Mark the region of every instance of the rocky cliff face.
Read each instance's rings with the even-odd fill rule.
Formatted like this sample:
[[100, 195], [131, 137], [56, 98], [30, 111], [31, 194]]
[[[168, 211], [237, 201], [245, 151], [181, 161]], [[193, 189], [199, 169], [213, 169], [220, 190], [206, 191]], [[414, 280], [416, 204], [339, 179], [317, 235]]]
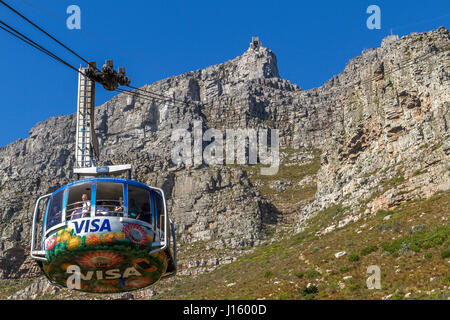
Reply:
[[[243, 55], [227, 62], [156, 82], [140, 89], [170, 97], [164, 101], [120, 94], [96, 109], [96, 130], [100, 139], [102, 164], [132, 163], [137, 181], [163, 188], [167, 194], [170, 214], [177, 227], [177, 237], [185, 244], [200, 240], [211, 241], [215, 246], [235, 248], [256, 245], [273, 225], [280, 221], [284, 209], [276, 206], [248, 176], [248, 167], [220, 165], [214, 166], [198, 165], [190, 169], [174, 164], [170, 156], [174, 143], [170, 140], [173, 130], [183, 128], [192, 130], [194, 121], [202, 121], [202, 129], [213, 128], [224, 130], [230, 128], [275, 128], [279, 129], [281, 149], [321, 149], [321, 169], [301, 181], [277, 181], [277, 176], [273, 177], [276, 187], [287, 183], [295, 198], [295, 189], [317, 180], [317, 191], [313, 199], [296, 205], [297, 221], [301, 224], [321, 209], [338, 202], [350, 208], [346, 219], [352, 219], [415, 197], [426, 197], [439, 190], [450, 188], [449, 167], [449, 112], [450, 90], [449, 59], [450, 33], [445, 27], [428, 33], [414, 34], [398, 39], [392, 36], [384, 40], [380, 48], [368, 50], [348, 63], [344, 71], [327, 82], [320, 88], [304, 91], [298, 86], [280, 78], [274, 53], [260, 44], [251, 46]], [[0, 148], [0, 277], [19, 277], [35, 274], [35, 270], [25, 262], [30, 238], [30, 227], [34, 203], [39, 196], [48, 193], [73, 180], [72, 169], [74, 163], [75, 115], [52, 117], [30, 129], [30, 137]], [[302, 159], [295, 156], [283, 159], [293, 166]]]
[[394, 37], [387, 37], [380, 48], [364, 51], [362, 56], [354, 59], [348, 64], [343, 72], [326, 83], [323, 88], [327, 90], [326, 95], [335, 103], [335, 119], [329, 143], [323, 145], [322, 165], [318, 175], [318, 191], [315, 204], [325, 207], [332, 203], [340, 203], [344, 206], [350, 206], [355, 216], [372, 213], [380, 209], [390, 209], [405, 201], [415, 198], [427, 198], [437, 191], [444, 191], [450, 189], [449, 162], [450, 81], [449, 72], [450, 61], [449, 44], [449, 31], [443, 28], [427, 33], [410, 35], [401, 39]]

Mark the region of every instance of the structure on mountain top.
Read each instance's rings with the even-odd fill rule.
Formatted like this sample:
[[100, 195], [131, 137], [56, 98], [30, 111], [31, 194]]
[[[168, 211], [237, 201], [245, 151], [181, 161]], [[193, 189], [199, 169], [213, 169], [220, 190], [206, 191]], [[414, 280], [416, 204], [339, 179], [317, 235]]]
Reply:
[[258, 50], [262, 45], [259, 39], [259, 37], [252, 37], [252, 40], [250, 44], [250, 48], [255, 49], [253, 50]]

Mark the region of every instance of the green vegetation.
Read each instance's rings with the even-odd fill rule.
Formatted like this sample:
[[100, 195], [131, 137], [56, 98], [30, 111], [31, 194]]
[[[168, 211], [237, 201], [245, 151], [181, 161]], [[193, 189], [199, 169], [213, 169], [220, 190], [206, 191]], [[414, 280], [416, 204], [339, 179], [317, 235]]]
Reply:
[[341, 273], [345, 273], [349, 271], [349, 268], [346, 266], [342, 266], [342, 268], [341, 266], [339, 270], [340, 272]]
[[403, 295], [399, 293], [396, 293], [392, 295], [389, 299], [390, 300], [402, 300], [404, 299], [404, 295]]
[[312, 285], [308, 286], [303, 286], [300, 291], [302, 296], [305, 300], [310, 300], [314, 299], [319, 292], [319, 291], [316, 285]]
[[[392, 210], [386, 210], [321, 236], [316, 235], [317, 231], [322, 230], [342, 218], [348, 209], [339, 204], [323, 210], [309, 220], [303, 232], [272, 242], [267, 242], [255, 248], [252, 253], [239, 257], [237, 261], [223, 266], [212, 272], [198, 276], [194, 279], [179, 276], [178, 283], [183, 283], [176, 291], [176, 295], [170, 295], [171, 289], [160, 295], [162, 299], [182, 298], [193, 299], [255, 299], [259, 298], [272, 299], [380, 299], [391, 294], [399, 293], [390, 298], [403, 298], [406, 292], [415, 291], [409, 288], [419, 288], [424, 294], [418, 293], [413, 297], [423, 299], [442, 299], [442, 292], [437, 290], [435, 294], [425, 294], [429, 290], [443, 288], [450, 280], [447, 276], [448, 268], [441, 256], [442, 251], [446, 257], [448, 245], [447, 225], [443, 224], [442, 216], [450, 210], [450, 191], [438, 193], [429, 199], [409, 201]], [[366, 270], [369, 265], [379, 265], [382, 272], [382, 290], [370, 290], [364, 285], [368, 276]], [[350, 257], [360, 257], [346, 259], [333, 257], [335, 253], [344, 250], [355, 254]], [[416, 244], [423, 253], [417, 254], [404, 246], [403, 251], [401, 243]], [[419, 225], [440, 226], [410, 233], [413, 227]], [[343, 275], [353, 277], [345, 281], [345, 287], [340, 287]], [[391, 227], [378, 230], [381, 221]], [[388, 222], [382, 221], [385, 215], [392, 215]], [[164, 288], [165, 283], [157, 283], [156, 288]], [[392, 247], [395, 254], [383, 249]], [[236, 283], [230, 288], [224, 283]], [[429, 281], [431, 273], [435, 281]], [[356, 234], [355, 229], [364, 231]]]
[[372, 176], [376, 174], [380, 169], [381, 168], [376, 168], [374, 171], [364, 174], [363, 177], [367, 178]]
[[355, 253], [354, 253], [350, 255], [349, 254], [348, 260], [351, 262], [355, 262], [360, 260], [360, 258], [359, 254]]
[[388, 182], [391, 187], [397, 186], [398, 185], [405, 181], [404, 175], [402, 174], [399, 175], [393, 178]]
[[415, 170], [412, 176], [415, 177], [413, 176], [417, 176], [427, 172], [427, 169], [422, 169], [424, 170], [420, 169], [416, 169], [418, 170]]
[[[254, 185], [257, 185], [261, 193], [270, 200], [277, 208], [281, 208], [298, 203], [299, 201], [312, 199], [317, 191], [317, 183], [311, 182], [299, 187], [297, 183], [307, 176], [310, 176], [317, 173], [320, 168], [320, 157], [321, 151], [318, 149], [303, 149], [281, 148], [280, 153], [285, 154], [284, 158], [280, 163], [278, 172], [274, 175], [261, 175], [260, 170], [266, 165], [258, 164], [251, 166], [245, 166], [241, 167], [247, 172], [249, 178]], [[313, 159], [304, 163], [296, 160], [288, 160], [294, 156], [302, 153], [313, 154]], [[292, 183], [282, 191], [278, 191], [271, 186], [274, 181], [288, 181]]]
[[447, 248], [441, 251], [441, 258], [446, 259], [446, 258], [450, 258], [450, 247], [447, 247]]
[[439, 247], [450, 238], [450, 226], [443, 225], [445, 226], [438, 226], [435, 230], [416, 232], [412, 234], [404, 236], [397, 239], [392, 242], [383, 242], [381, 245], [384, 250], [389, 252], [393, 254], [396, 253], [404, 253], [410, 250], [418, 253], [422, 249], [437, 248]]
[[0, 280], [0, 300], [4, 300], [18, 291], [22, 290], [28, 286], [32, 283], [33, 279], [14, 279], [8, 280], [2, 279], [4, 280]]
[[361, 256], [365, 256], [373, 252], [376, 252], [378, 250], [378, 246], [376, 245], [371, 245], [369, 246], [368, 246], [364, 248], [360, 251]]
[[321, 273], [313, 269], [309, 270], [305, 272], [305, 277], [310, 279], [312, 278], [316, 278], [322, 275], [321, 274]]
[[431, 151], [433, 152], [440, 148], [443, 144], [443, 142], [439, 142], [441, 143], [438, 143], [432, 146]]

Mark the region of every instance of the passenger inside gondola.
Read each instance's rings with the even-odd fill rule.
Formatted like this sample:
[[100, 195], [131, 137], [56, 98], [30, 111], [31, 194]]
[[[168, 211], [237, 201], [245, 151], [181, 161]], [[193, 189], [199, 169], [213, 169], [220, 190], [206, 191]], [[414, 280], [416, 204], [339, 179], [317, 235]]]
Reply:
[[91, 207], [91, 203], [90, 198], [91, 194], [92, 184], [86, 183], [87, 184], [82, 184], [71, 186], [69, 190], [68, 195], [66, 209], [66, 220], [71, 220], [88, 217], [90, 216]]
[[61, 191], [57, 193], [50, 199], [49, 205], [47, 221], [47, 229], [48, 229], [62, 222], [62, 204], [64, 192], [62, 191]]
[[90, 210], [91, 203], [90, 202], [88, 199], [88, 198], [87, 194], [83, 194], [82, 197], [82, 208], [83, 214], [89, 212]]
[[106, 201], [103, 201], [100, 206], [97, 206], [96, 211], [97, 215], [101, 215], [106, 216], [110, 215], [110, 208], [108, 206]]
[[73, 220], [81, 218], [85, 216], [81, 207], [80, 208], [80, 204], [76, 203], [74, 206], [74, 209], [71, 215], [71, 220]]
[[140, 213], [138, 207], [137, 207], [135, 199], [131, 198], [133, 199], [130, 199], [130, 205], [128, 211], [130, 217], [134, 219], [139, 219], [140, 215]]
[[151, 195], [150, 191], [136, 186], [130, 185], [128, 187], [128, 216], [131, 218], [140, 220], [151, 224], [152, 220], [151, 213], [152, 215], [151, 204]]
[[49, 218], [49, 223], [50, 221], [48, 228], [50, 228], [55, 225], [61, 222], [61, 213], [62, 215], [61, 209], [60, 209], [57, 207], [53, 207], [52, 210], [51, 214]]
[[96, 216], [123, 216], [124, 209], [123, 192], [123, 184], [119, 183], [107, 182], [99, 182], [97, 184], [97, 188], [96, 199], [97, 197], [96, 206]]
[[123, 215], [124, 209], [124, 204], [123, 197], [119, 197], [119, 205], [114, 208], [114, 215]]

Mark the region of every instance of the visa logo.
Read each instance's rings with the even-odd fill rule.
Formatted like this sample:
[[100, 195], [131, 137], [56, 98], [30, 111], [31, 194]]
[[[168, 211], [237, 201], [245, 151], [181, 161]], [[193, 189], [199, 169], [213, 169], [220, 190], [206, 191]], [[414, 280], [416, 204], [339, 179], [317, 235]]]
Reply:
[[85, 232], [83, 233], [92, 232], [102, 232], [104, 231], [111, 232], [111, 227], [110, 223], [108, 219], [104, 219], [100, 226], [100, 219], [94, 219], [92, 220], [87, 220], [75, 221], [73, 222], [76, 234], [77, 233]]

